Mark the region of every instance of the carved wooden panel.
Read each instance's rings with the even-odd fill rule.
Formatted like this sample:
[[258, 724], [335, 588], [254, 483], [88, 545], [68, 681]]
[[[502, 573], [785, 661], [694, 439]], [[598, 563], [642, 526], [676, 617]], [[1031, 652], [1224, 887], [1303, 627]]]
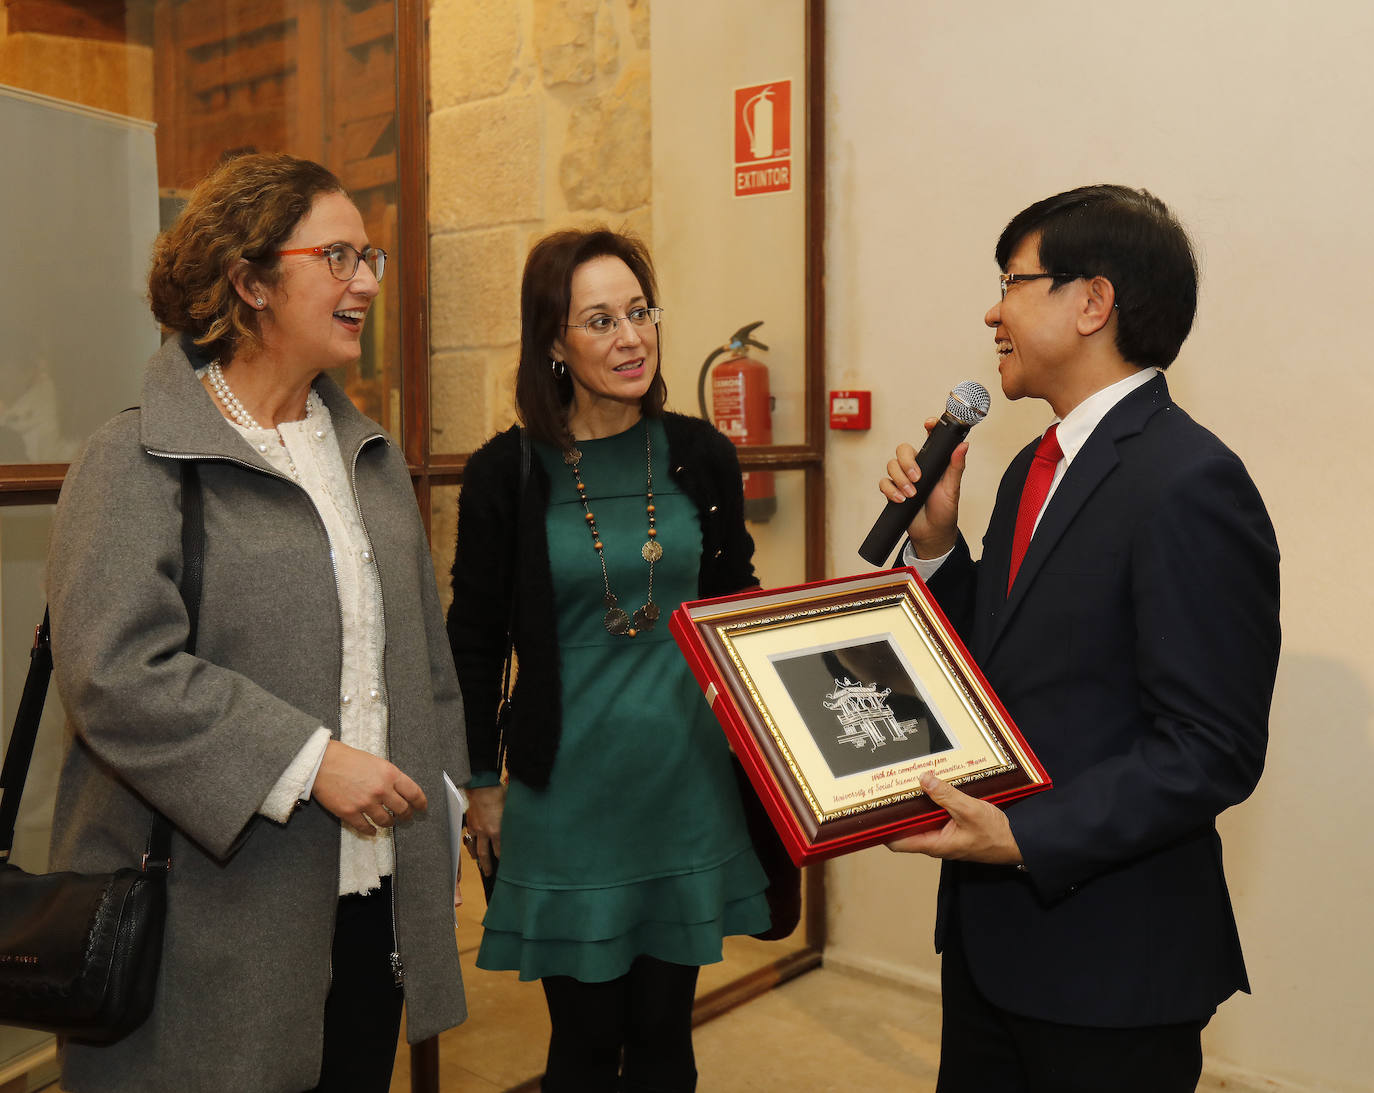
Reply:
[[[322, 162], [338, 175], [360, 209], [372, 243], [397, 254], [396, 66], [394, 0], [154, 0], [153, 21], [159, 178], [164, 191], [189, 190], [229, 150], [246, 147], [287, 152]], [[399, 297], [395, 262], [389, 265], [388, 288], [368, 325], [362, 362], [345, 379], [350, 394], [363, 411], [393, 429], [400, 423], [391, 415], [392, 390], [383, 372], [398, 365]]]

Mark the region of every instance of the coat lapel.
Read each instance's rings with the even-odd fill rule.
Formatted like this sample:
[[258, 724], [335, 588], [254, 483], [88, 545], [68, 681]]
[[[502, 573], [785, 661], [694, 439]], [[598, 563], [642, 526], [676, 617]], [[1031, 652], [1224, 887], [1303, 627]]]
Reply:
[[[1105, 416], [1073, 460], [1043, 513], [1010, 593], [997, 613], [986, 651], [990, 654], [1046, 563], [1052, 557], [1062, 537], [1090, 501], [1096, 490], [1120, 463], [1118, 447], [1123, 440], [1142, 431], [1151, 417], [1171, 402], [1163, 374], [1128, 395]], [[1000, 519], [995, 539], [990, 528], [989, 540], [994, 545], [988, 579], [1001, 582], [990, 593], [995, 597], [1005, 590], [1010, 558], [1010, 544], [1019, 500], [1019, 496], [1011, 502], [1010, 521]], [[1015, 482], [1024, 482], [1028, 462], [1023, 451], [1016, 463], [1025, 464]], [[1034, 444], [1025, 449], [1033, 454]]]
[[[170, 339], [149, 362], [143, 394], [141, 428], [144, 448], [152, 453], [175, 457], [229, 459], [277, 477], [282, 475], [244, 440], [223, 417], [195, 375], [194, 368], [208, 362], [187, 336]], [[353, 456], [367, 441], [386, 437], [380, 427], [357, 411], [344, 392], [330, 377], [321, 374], [314, 387], [328, 408], [343, 457], [351, 472]]]

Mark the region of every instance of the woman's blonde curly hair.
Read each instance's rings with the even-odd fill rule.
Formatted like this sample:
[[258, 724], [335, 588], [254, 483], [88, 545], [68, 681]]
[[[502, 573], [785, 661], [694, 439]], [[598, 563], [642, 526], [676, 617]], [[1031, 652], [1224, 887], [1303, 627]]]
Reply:
[[275, 256], [320, 195], [346, 192], [336, 176], [318, 163], [281, 153], [245, 153], [225, 159], [195, 188], [177, 221], [156, 240], [149, 280], [149, 297], [154, 317], [167, 329], [190, 335], [211, 359], [230, 360], [242, 346], [260, 346], [259, 313], [238, 295], [231, 276], [242, 259], [253, 264], [258, 279], [271, 286], [280, 280], [279, 261]]

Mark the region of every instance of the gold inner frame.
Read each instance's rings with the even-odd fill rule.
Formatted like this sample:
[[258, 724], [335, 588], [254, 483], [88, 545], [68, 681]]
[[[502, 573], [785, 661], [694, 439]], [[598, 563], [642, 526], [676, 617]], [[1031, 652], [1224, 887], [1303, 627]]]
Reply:
[[[710, 627], [729, 657], [740, 685], [750, 699], [816, 823], [824, 823], [924, 796], [917, 780], [922, 770], [935, 768], [947, 782], [962, 784], [1023, 768], [1035, 775], [1034, 768], [1017, 735], [976, 671], [969, 672], [951, 652], [958, 640], [920, 594], [912, 577], [871, 587], [856, 597], [852, 591], [831, 589], [780, 603], [777, 614], [759, 614], [759, 600], [778, 601], [776, 593], [730, 602], [727, 610], [709, 609], [694, 614], [697, 626]], [[750, 638], [840, 616], [855, 620], [896, 607], [905, 624], [862, 628], [864, 635], [844, 634], [845, 638], [888, 636], [913, 670], [920, 659], [912, 645], [917, 645], [935, 670], [944, 701], [932, 703], [946, 721], [957, 707], [967, 721], [953, 735], [959, 739], [954, 749], [905, 761], [878, 776], [868, 772], [843, 777], [873, 784], [880, 777], [889, 784], [866, 800], [854, 802], [855, 791], [847, 792], [843, 805], [828, 804], [805, 769], [816, 762], [803, 763], [780, 726], [783, 709], [795, 710], [781, 685], [760, 679], [759, 653]], [[926, 673], [915, 671], [924, 687], [931, 688]], [[970, 727], [977, 739], [969, 740]]]

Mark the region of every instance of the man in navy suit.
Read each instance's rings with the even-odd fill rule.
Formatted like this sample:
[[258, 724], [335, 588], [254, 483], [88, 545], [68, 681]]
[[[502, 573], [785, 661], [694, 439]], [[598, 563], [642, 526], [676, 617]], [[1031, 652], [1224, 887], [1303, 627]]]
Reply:
[[[1278, 549], [1264, 504], [1239, 458], [1171, 401], [1164, 375], [1191, 328], [1197, 300], [1197, 267], [1187, 235], [1162, 202], [1145, 192], [1101, 184], [1041, 200], [1011, 219], [996, 247], [1002, 294], [984, 318], [995, 337], [1002, 391], [1009, 399], [1042, 398], [1054, 414], [1053, 439], [1037, 439], [1014, 459], [1002, 480], [977, 563], [956, 525], [966, 443], [910, 527], [904, 560], [917, 566], [1054, 782], [1053, 788], [1000, 809], [927, 775], [922, 786], [952, 817], [941, 829], [896, 840], [891, 849], [943, 858], [936, 931], [945, 1011], [938, 1093], [1169, 1093], [1195, 1089], [1202, 1067], [1200, 1032], [1220, 1002], [1249, 986], [1223, 871], [1216, 816], [1252, 793], [1262, 770], [1279, 649]], [[901, 500], [919, 477], [912, 446], [903, 444], [881, 485], [890, 500]]]

